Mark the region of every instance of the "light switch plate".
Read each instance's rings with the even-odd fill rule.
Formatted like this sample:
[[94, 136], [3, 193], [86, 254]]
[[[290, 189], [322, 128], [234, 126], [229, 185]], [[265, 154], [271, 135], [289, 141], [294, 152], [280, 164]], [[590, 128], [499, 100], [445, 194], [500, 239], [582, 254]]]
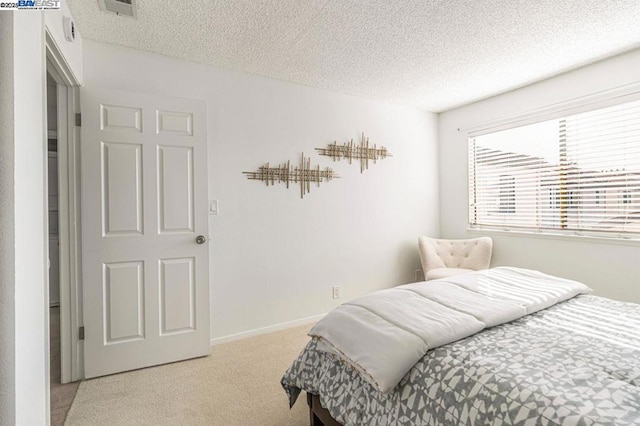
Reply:
[[218, 206], [218, 200], [211, 200], [209, 201], [209, 205], [208, 214], [211, 215], [218, 215], [219, 211]]

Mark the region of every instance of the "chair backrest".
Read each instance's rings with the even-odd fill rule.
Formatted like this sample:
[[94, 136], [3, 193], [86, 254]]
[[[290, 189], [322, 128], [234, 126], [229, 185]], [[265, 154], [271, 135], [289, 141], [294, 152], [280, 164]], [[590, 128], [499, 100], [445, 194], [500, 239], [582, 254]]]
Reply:
[[419, 249], [423, 271], [426, 275], [427, 271], [438, 268], [461, 268], [475, 270], [489, 269], [492, 251], [492, 239], [489, 237], [482, 237], [473, 239], [457, 240], [436, 239], [427, 237], [419, 237]]

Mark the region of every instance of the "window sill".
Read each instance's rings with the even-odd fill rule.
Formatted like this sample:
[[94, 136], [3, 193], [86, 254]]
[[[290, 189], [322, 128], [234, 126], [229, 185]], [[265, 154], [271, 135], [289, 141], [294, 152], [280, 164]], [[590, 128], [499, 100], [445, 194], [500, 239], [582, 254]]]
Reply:
[[548, 231], [541, 232], [520, 230], [508, 230], [489, 228], [467, 228], [465, 233], [479, 235], [492, 235], [519, 238], [534, 238], [555, 240], [570, 241], [584, 243], [592, 243], [614, 245], [640, 246], [640, 237], [635, 236], [627, 238], [587, 235], [576, 235], [561, 233], [555, 233]]

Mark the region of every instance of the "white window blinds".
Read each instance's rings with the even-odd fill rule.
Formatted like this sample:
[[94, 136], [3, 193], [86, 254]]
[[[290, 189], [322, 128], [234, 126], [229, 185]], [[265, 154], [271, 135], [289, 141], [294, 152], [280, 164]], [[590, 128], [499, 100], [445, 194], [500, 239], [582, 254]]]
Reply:
[[496, 227], [504, 229], [527, 229], [614, 234], [621, 236], [640, 235], [640, 100], [614, 106], [469, 138], [469, 218], [471, 227]]

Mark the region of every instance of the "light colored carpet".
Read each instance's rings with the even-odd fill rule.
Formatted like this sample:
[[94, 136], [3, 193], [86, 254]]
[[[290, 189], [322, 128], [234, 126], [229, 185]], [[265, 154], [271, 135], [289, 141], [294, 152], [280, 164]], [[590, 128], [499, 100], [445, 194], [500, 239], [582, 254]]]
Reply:
[[209, 357], [186, 361], [89, 380], [82, 382], [67, 417], [65, 425], [240, 425], [304, 426], [309, 424], [306, 398], [302, 394], [293, 409], [289, 410], [286, 395], [280, 385], [280, 380], [284, 372], [310, 339], [305, 335], [312, 325], [308, 325], [265, 335], [250, 338], [213, 347]]

